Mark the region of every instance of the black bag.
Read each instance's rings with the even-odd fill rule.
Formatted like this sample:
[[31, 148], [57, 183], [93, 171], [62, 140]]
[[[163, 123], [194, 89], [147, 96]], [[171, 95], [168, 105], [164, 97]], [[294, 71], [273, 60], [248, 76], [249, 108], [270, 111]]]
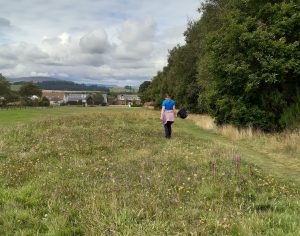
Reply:
[[177, 117], [179, 117], [183, 119], [185, 119], [188, 115], [188, 111], [187, 113], [186, 107], [185, 109], [184, 107], [180, 109], [177, 114]]

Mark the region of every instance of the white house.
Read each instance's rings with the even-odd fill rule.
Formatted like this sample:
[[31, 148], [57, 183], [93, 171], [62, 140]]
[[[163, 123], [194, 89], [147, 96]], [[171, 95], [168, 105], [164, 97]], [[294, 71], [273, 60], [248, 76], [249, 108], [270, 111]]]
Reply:
[[[69, 104], [75, 104], [79, 102], [85, 103], [88, 104], [93, 104], [93, 99], [92, 94], [88, 93], [65, 93], [63, 99], [64, 103]], [[105, 104], [107, 104], [107, 94], [102, 94], [104, 101]]]
[[140, 104], [141, 102], [141, 100], [139, 96], [134, 94], [121, 94], [117, 95], [117, 104], [120, 105], [128, 105], [128, 103], [132, 104], [136, 103], [134, 104]]
[[85, 103], [88, 96], [89, 98], [90, 96], [89, 94], [81, 93], [65, 93], [64, 96], [63, 101], [66, 103], [75, 103], [73, 102], [78, 103], [80, 101]]

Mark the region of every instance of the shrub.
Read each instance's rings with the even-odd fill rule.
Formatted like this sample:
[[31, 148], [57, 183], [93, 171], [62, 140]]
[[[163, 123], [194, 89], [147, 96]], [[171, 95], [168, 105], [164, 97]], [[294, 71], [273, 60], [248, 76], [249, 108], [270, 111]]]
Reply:
[[50, 102], [48, 98], [44, 97], [43, 97], [39, 100], [39, 104], [38, 102], [39, 106], [47, 107], [50, 106]]

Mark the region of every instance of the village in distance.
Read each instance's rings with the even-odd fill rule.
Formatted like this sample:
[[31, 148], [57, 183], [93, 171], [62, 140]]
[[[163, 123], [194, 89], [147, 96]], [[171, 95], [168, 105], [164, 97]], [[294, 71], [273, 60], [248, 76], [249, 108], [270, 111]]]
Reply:
[[[103, 106], [114, 105], [141, 106], [141, 100], [137, 93], [139, 89], [128, 85], [123, 87], [110, 85], [82, 84], [76, 83], [69, 81], [57, 80], [59, 79], [48, 77], [23, 77], [25, 78], [6, 79], [10, 84], [11, 90], [14, 95], [11, 99], [7, 100], [1, 99], [1, 105], [7, 107], [38, 106], [63, 106], [67, 105], [88, 106]], [[24, 95], [21, 90], [26, 90]]]

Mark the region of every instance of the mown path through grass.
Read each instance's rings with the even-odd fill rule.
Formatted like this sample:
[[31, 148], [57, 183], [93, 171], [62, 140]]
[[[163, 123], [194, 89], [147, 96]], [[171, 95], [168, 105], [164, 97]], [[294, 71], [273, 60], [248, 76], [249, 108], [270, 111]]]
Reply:
[[[178, 130], [183, 132], [183, 130], [187, 131], [192, 135], [202, 140], [209, 141], [214, 143], [232, 148], [237, 150], [242, 159], [244, 159], [248, 162], [254, 163], [262, 168], [270, 174], [279, 177], [284, 180], [294, 182], [300, 186], [300, 176], [299, 159], [294, 159], [294, 165], [289, 165], [283, 160], [274, 159], [269, 155], [254, 149], [244, 142], [238, 141], [233, 141], [219, 134], [214, 133], [214, 132], [202, 129], [198, 127], [191, 121], [183, 121], [177, 120], [178, 124]], [[285, 158], [289, 158], [288, 156]]]

